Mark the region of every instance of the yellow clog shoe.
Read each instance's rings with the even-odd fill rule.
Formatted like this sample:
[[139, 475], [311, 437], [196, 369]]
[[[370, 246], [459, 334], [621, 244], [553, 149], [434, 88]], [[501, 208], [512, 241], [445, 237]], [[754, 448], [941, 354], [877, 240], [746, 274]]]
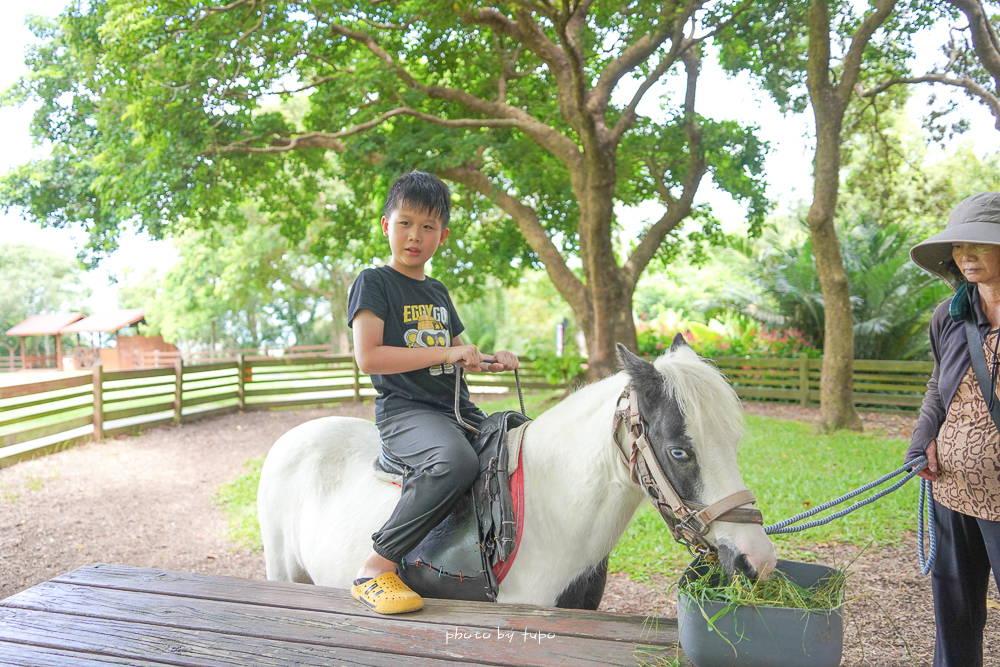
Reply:
[[376, 612], [383, 614], [393, 614], [413, 612], [423, 608], [423, 601], [421, 597], [402, 582], [396, 573], [387, 573], [353, 586], [351, 591], [354, 598]]

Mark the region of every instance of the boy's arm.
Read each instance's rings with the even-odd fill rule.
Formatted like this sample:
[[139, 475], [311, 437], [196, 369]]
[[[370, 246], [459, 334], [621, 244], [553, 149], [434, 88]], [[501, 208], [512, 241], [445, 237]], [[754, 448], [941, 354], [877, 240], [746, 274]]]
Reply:
[[[431, 367], [440, 364], [459, 364], [470, 370], [479, 370], [479, 365], [484, 357], [474, 345], [461, 345], [449, 347], [407, 348], [382, 345], [384, 321], [369, 310], [359, 310], [353, 320], [355, 356], [360, 371], [365, 374], [375, 374], [384, 375], [402, 373]], [[460, 342], [459, 338], [455, 336], [455, 342]]]

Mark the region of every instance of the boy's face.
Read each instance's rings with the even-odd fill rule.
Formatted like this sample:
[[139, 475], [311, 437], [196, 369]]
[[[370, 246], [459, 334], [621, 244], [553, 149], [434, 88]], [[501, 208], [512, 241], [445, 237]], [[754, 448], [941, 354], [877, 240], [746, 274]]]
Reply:
[[412, 278], [420, 279], [424, 277], [424, 265], [444, 242], [449, 234], [449, 229], [444, 226], [442, 221], [435, 213], [415, 209], [405, 203], [400, 207], [381, 219], [383, 234], [388, 237], [392, 256], [389, 265], [396, 270]]

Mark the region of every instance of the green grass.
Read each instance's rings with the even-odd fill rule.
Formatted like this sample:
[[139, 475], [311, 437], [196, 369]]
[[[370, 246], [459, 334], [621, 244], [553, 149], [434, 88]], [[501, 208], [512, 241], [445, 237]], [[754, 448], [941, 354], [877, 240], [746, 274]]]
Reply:
[[265, 456], [260, 456], [245, 462], [244, 467], [247, 471], [229, 482], [218, 487], [213, 497], [227, 519], [229, 538], [242, 547], [257, 551], [262, 550], [262, 541], [257, 517], [256, 498], [261, 471]]
[[[739, 461], [744, 480], [756, 494], [767, 525], [793, 515], [841, 495], [898, 467], [907, 443], [874, 434], [841, 432], [831, 435], [815, 435], [810, 425], [749, 415], [747, 433], [740, 447]], [[908, 530], [913, 529], [918, 487], [913, 481], [887, 497], [835, 522], [797, 534], [773, 536], [780, 557], [804, 561], [815, 560], [815, 543], [850, 543], [861, 547], [873, 540], [877, 544], [897, 544]], [[643, 582], [656, 573], [674, 580], [693, 558], [685, 548], [674, 542], [662, 519], [648, 503], [642, 504], [611, 556], [609, 569]], [[231, 538], [240, 545], [259, 551], [261, 542], [256, 514], [256, 493], [263, 461], [263, 456], [246, 462], [247, 471], [218, 489], [215, 498], [228, 519]], [[535, 417], [559, 399], [560, 391], [530, 393], [526, 398], [528, 414]], [[517, 408], [516, 394], [477, 402], [486, 412]]]
[[[874, 434], [843, 431], [828, 435], [814, 435], [811, 425], [748, 415], [746, 435], [740, 445], [739, 464], [745, 483], [756, 495], [767, 526], [844, 494], [899, 467], [907, 445], [905, 441]], [[814, 547], [818, 543], [846, 543], [862, 546], [873, 540], [878, 544], [898, 544], [907, 531], [914, 529], [918, 484], [912, 481], [896, 492], [845, 517], [801, 533], [772, 536], [780, 558], [808, 561], [815, 559]], [[662, 520], [650, 504], [644, 503], [631, 522], [624, 536], [612, 553], [609, 568], [610, 572], [622, 572], [637, 580], [645, 580], [654, 572], [675, 579], [692, 558], [685, 548], [674, 542]], [[846, 504], [830, 511], [841, 510]]]
[[[489, 414], [500, 411], [509, 410], [520, 411], [516, 389], [504, 394], [473, 394], [472, 399], [480, 409]], [[527, 415], [532, 418], [536, 418], [543, 412], [557, 403], [564, 392], [560, 390], [544, 390], [542, 391], [534, 391], [524, 394], [525, 408]]]
[[802, 609], [813, 611], [829, 611], [841, 606], [847, 577], [843, 571], [837, 571], [832, 575], [821, 579], [809, 588], [804, 588], [777, 570], [767, 581], [753, 580], [741, 575], [729, 579], [718, 559], [712, 559], [702, 576], [682, 579], [678, 591], [693, 599], [702, 608], [706, 602], [718, 602], [730, 606], [759, 606]]

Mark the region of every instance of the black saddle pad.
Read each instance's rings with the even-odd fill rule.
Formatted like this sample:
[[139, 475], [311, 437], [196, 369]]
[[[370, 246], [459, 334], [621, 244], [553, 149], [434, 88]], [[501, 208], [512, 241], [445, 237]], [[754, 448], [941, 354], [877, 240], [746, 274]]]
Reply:
[[[510, 490], [508, 467], [507, 432], [530, 420], [519, 412], [505, 411], [490, 415], [482, 423], [474, 446], [479, 456], [479, 474], [471, 489], [457, 502], [449, 514], [420, 544], [404, 557], [399, 573], [402, 580], [422, 597], [494, 602], [499, 588], [492, 567], [511, 556], [516, 545], [516, 522]], [[398, 474], [402, 471], [384, 456], [380, 456], [380, 465], [388, 472]]]

